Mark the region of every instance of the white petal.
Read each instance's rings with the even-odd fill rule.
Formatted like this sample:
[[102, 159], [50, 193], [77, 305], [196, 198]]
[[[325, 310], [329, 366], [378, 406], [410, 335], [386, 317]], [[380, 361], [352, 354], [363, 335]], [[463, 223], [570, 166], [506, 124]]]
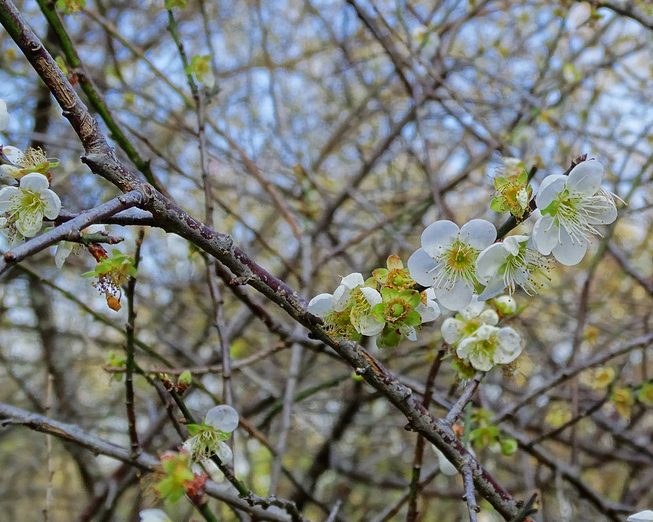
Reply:
[[368, 287], [360, 287], [361, 292], [367, 301], [372, 307], [384, 301], [380, 293], [375, 289]]
[[627, 520], [627, 522], [649, 522], [653, 521], [653, 511], [647, 510], [640, 512], [630, 516]]
[[591, 196], [597, 193], [600, 187], [602, 181], [604, 169], [602, 164], [595, 160], [581, 162], [573, 168], [569, 175], [567, 185], [570, 190], [578, 194], [585, 196]]
[[58, 268], [62, 268], [65, 261], [72, 251], [72, 244], [68, 242], [62, 241], [57, 247], [55, 254], [55, 263]]
[[572, 266], [578, 264], [583, 258], [587, 250], [588, 246], [587, 240], [579, 241], [574, 242], [567, 232], [562, 227], [560, 230], [560, 241], [553, 250], [552, 252], [555, 258], [562, 264], [566, 266]]
[[461, 330], [464, 326], [463, 322], [457, 319], [453, 318], [447, 318], [443, 323], [441, 329], [445, 342], [452, 345], [458, 342], [462, 338], [462, 334]]
[[477, 295], [473, 295], [469, 305], [468, 305], [459, 312], [465, 320], [470, 320], [479, 316], [485, 307], [485, 303], [481, 301]]
[[496, 277], [488, 282], [486, 287], [483, 292], [479, 296], [479, 300], [485, 301], [494, 297], [498, 295], [506, 289], [506, 285], [502, 277]]
[[35, 172], [27, 174], [20, 179], [20, 189], [27, 190], [39, 193], [44, 191], [48, 189], [49, 185], [49, 180], [43, 175]]
[[48, 189], [42, 192], [42, 198], [46, 204], [44, 210], [44, 215], [49, 219], [55, 219], [59, 214], [61, 207], [61, 203], [60, 199], [57, 194], [53, 191]]
[[19, 216], [16, 222], [16, 228], [24, 237], [33, 237], [39, 232], [42, 226], [43, 216], [42, 211], [34, 211], [32, 212], [19, 212]]
[[503, 242], [504, 246], [509, 253], [514, 256], [518, 255], [519, 252], [523, 243], [525, 243], [529, 240], [529, 236], [523, 235], [514, 235], [506, 238]]
[[565, 189], [567, 181], [567, 177], [563, 175], [549, 175], [541, 183], [536, 196], [537, 207], [541, 210], [546, 209], [557, 197], [557, 195]]
[[139, 512], [139, 516], [142, 522], [170, 522], [170, 519], [164, 511], [159, 509], [147, 509]]
[[592, 225], [601, 224], [609, 224], [615, 221], [617, 217], [617, 210], [614, 202], [609, 201], [606, 199], [604, 205], [592, 205], [592, 214], [587, 218], [587, 222]]
[[469, 361], [474, 368], [480, 371], [487, 371], [491, 370], [494, 365], [493, 361], [483, 353], [479, 351], [475, 351], [469, 354]]
[[440, 220], [429, 225], [424, 231], [421, 236], [421, 244], [423, 249], [432, 257], [436, 257], [442, 255], [456, 238], [459, 232], [459, 227], [453, 222], [445, 220]]
[[482, 250], [491, 244], [496, 240], [497, 234], [496, 228], [488, 221], [480, 219], [473, 219], [463, 226], [460, 231], [460, 239], [474, 248], [478, 250]]
[[549, 215], [544, 215], [539, 218], [534, 227], [532, 237], [538, 251], [544, 255], [549, 255], [554, 248], [559, 244], [559, 226], [555, 225], [555, 219]]
[[94, 224], [92, 225], [91, 225], [85, 229], [84, 230], [85, 233], [92, 234], [102, 232], [106, 231], [105, 230], [105, 225], [101, 224]]
[[436, 295], [440, 303], [449, 310], [457, 311], [467, 306], [471, 301], [473, 294], [473, 289], [462, 280], [458, 280], [452, 287], [435, 288]]
[[324, 318], [326, 314], [333, 310], [334, 306], [334, 300], [331, 294], [324, 293], [316, 296], [310, 301], [307, 308], [308, 312], [320, 318]]
[[366, 336], [373, 336], [379, 334], [383, 329], [386, 323], [377, 321], [369, 315], [363, 315], [359, 317], [358, 325], [354, 325], [359, 333]]
[[433, 301], [427, 301], [427, 305], [420, 302], [415, 309], [419, 313], [421, 317], [422, 323], [430, 322], [436, 319], [441, 313], [440, 309], [437, 304]]
[[493, 326], [499, 322], [499, 318], [497, 314], [494, 310], [487, 309], [481, 312], [478, 316], [478, 318], [483, 324]]
[[205, 420], [206, 424], [216, 429], [226, 433], [231, 433], [238, 427], [239, 421], [239, 416], [235, 409], [227, 405], [219, 405], [209, 410], [206, 415]]
[[413, 341], [417, 341], [417, 338], [415, 328], [411, 326], [412, 327], [402, 327], [400, 330], [403, 335], [409, 340], [415, 342]]
[[351, 290], [359, 286], [364, 286], [364, 280], [362, 274], [358, 273], [353, 273], [342, 278], [341, 284], [350, 290]]
[[18, 197], [22, 194], [19, 188], [13, 187], [4, 187], [0, 192], [0, 212], [6, 211], [17, 205], [13, 199], [18, 196]]
[[500, 329], [499, 333], [497, 334], [501, 342], [500, 346], [496, 349], [494, 356], [494, 362], [497, 364], [506, 364], [515, 360], [522, 352], [521, 340], [516, 331], [509, 327], [505, 327]]
[[13, 146], [3, 146], [3, 153], [7, 159], [13, 163], [18, 165], [18, 161], [23, 155], [21, 150]]
[[216, 455], [224, 465], [232, 461], [233, 455], [231, 450], [227, 444], [219, 440], [218, 448], [216, 451]]
[[0, 98], [0, 131], [4, 130], [8, 127], [10, 119], [9, 115], [7, 111], [6, 103], [2, 100]]
[[407, 263], [410, 275], [416, 282], [423, 286], [428, 287], [432, 286], [435, 281], [436, 273], [433, 271], [436, 266], [436, 261], [423, 249], [419, 249], [411, 255]]
[[433, 445], [431, 445], [433, 449], [437, 456], [440, 470], [442, 473], [448, 476], [452, 476], [457, 475], [458, 471], [452, 463], [446, 458], [442, 452]]
[[476, 261], [476, 273], [478, 281], [483, 285], [487, 285], [491, 278], [497, 275], [499, 269], [506, 260], [509, 254], [509, 253], [505, 247], [504, 243], [494, 243], [482, 251], [479, 255]]

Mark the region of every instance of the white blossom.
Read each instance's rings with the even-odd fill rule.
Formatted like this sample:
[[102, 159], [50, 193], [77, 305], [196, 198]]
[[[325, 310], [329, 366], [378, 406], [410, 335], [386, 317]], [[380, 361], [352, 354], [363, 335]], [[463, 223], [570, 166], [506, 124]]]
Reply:
[[653, 522], [653, 511], [649, 510], [646, 510], [635, 514], [628, 517], [627, 522]]
[[571, 266], [580, 262], [586, 253], [589, 241], [593, 234], [601, 235], [594, 227], [600, 224], [608, 224], [614, 222], [617, 216], [617, 210], [612, 195], [600, 187], [604, 168], [597, 160], [583, 161], [573, 168], [569, 176], [555, 175], [546, 177], [540, 187], [535, 201], [542, 214], [536, 223], [533, 232], [533, 238], [538, 251], [544, 255], [552, 253], [557, 260], [564, 265]]
[[199, 462], [206, 460], [215, 455], [224, 463], [229, 463], [232, 459], [232, 452], [228, 445], [222, 441], [229, 438], [231, 433], [236, 429], [239, 423], [239, 416], [235, 409], [227, 405], [220, 405], [211, 409], [207, 413], [203, 423], [199, 428], [198, 433], [184, 442], [183, 447], [189, 454], [192, 461]]
[[487, 287], [478, 297], [482, 300], [494, 297], [507, 288], [510, 295], [514, 292], [517, 285], [521, 286], [528, 295], [534, 295], [542, 285], [539, 279], [547, 277], [545, 273], [551, 269], [551, 261], [534, 249], [529, 237], [524, 235], [509, 236], [503, 241], [492, 244], [480, 253], [476, 261], [476, 274], [479, 282]]
[[520, 337], [515, 330], [509, 327], [498, 328], [484, 323], [475, 332], [461, 340], [456, 351], [459, 358], [469, 362], [478, 371], [489, 371], [495, 364], [506, 364], [512, 362], [522, 353], [522, 343]]
[[461, 229], [453, 222], [444, 220], [438, 221], [428, 226], [422, 234], [421, 239], [422, 247], [413, 254], [408, 261], [408, 267], [412, 278], [421, 285], [434, 288], [437, 299], [445, 307], [451, 310], [459, 310], [470, 303], [476, 278], [475, 262], [480, 251], [492, 244], [496, 238], [496, 230], [492, 224], [485, 220], [475, 219], [464, 225]]
[[21, 178], [19, 187], [4, 187], [0, 192], [0, 233], [7, 237], [13, 245], [20, 243], [26, 238], [35, 236], [41, 230], [43, 218], [54, 219], [59, 215], [61, 201], [55, 192], [49, 189], [49, 181], [44, 175], [37, 173], [30, 173]]
[[377, 321], [370, 314], [372, 307], [382, 302], [382, 297], [376, 289], [364, 286], [365, 282], [361, 273], [353, 273], [342, 278], [341, 283], [333, 294], [326, 293], [317, 295], [309, 302], [308, 311], [314, 315], [323, 319], [327, 325], [331, 327], [334, 335], [347, 337], [345, 329], [339, 327], [343, 314], [347, 315], [351, 324], [358, 333], [368, 336], [374, 336], [382, 331], [385, 323]]
[[473, 295], [472, 299], [469, 305], [459, 311], [454, 318], [446, 318], [441, 328], [445, 342], [451, 345], [455, 345], [463, 339], [476, 331], [480, 326], [485, 324], [493, 326], [497, 324], [499, 320], [498, 314], [493, 310], [488, 308], [485, 302], [480, 300], [477, 295]]

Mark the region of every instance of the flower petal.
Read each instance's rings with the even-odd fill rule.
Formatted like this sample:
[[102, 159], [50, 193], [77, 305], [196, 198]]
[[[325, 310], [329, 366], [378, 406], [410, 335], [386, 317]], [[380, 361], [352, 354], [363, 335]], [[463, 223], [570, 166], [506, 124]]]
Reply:
[[604, 169], [602, 164], [595, 160], [590, 160], [579, 163], [571, 170], [567, 184], [568, 187], [571, 191], [584, 196], [591, 196], [597, 193], [600, 187], [602, 181]]
[[501, 266], [506, 260], [510, 253], [505, 247], [504, 243], [494, 243], [482, 251], [478, 256], [476, 263], [476, 275], [479, 282], [484, 285], [487, 285], [491, 278], [496, 276]]
[[501, 342], [495, 351], [494, 356], [494, 362], [497, 364], [506, 364], [512, 362], [521, 354], [522, 348], [520, 337], [515, 330], [509, 327], [502, 327], [497, 334], [497, 335]]
[[15, 196], [16, 197], [21, 195], [21, 190], [16, 187], [10, 187], [6, 187], [0, 190], [0, 212], [6, 211], [16, 206]]
[[473, 295], [471, 300], [469, 304], [460, 311], [460, 313], [464, 319], [468, 320], [468, 321], [479, 316], [483, 311], [485, 307], [485, 303], [481, 301], [477, 295]]
[[444, 339], [448, 344], [452, 345], [456, 343], [461, 339], [463, 335], [461, 330], [464, 326], [463, 322], [457, 319], [453, 318], [447, 318], [443, 323], [441, 329]]
[[427, 301], [427, 304], [419, 303], [415, 309], [420, 315], [422, 323], [430, 322], [434, 320], [439, 316], [441, 312], [439, 306], [433, 301]]
[[10, 161], [15, 164], [19, 164], [18, 161], [23, 155], [21, 150], [16, 147], [12, 146], [3, 146], [2, 151], [6, 158]]
[[647, 510], [640, 512], [630, 516], [627, 520], [627, 522], [649, 522], [653, 521], [653, 511]]
[[455, 223], [445, 220], [440, 220], [429, 225], [424, 231], [421, 236], [421, 244], [423, 249], [432, 257], [437, 257], [441, 255], [446, 251], [457, 236], [460, 229]]
[[572, 266], [578, 264], [583, 259], [588, 247], [588, 240], [574, 241], [562, 227], [559, 235], [560, 241], [552, 251], [555, 258], [562, 264], [566, 266]]
[[457, 475], [458, 471], [452, 463], [446, 458], [442, 452], [433, 445], [431, 445], [438, 458], [438, 462], [440, 470], [442, 473], [448, 476], [452, 476]]
[[549, 215], [543, 215], [536, 223], [533, 229], [533, 240], [539, 252], [544, 255], [549, 255], [553, 249], [559, 244], [559, 226], [555, 224], [555, 219]]
[[351, 290], [359, 286], [364, 286], [364, 279], [361, 273], [352, 273], [342, 278], [341, 285]]
[[239, 421], [239, 416], [235, 409], [227, 405], [219, 405], [209, 410], [206, 415], [205, 420], [206, 424], [216, 429], [226, 433], [231, 433], [238, 427]]
[[224, 464], [230, 463], [233, 458], [233, 454], [229, 446], [225, 443], [223, 441], [219, 441], [218, 445], [218, 449], [217, 449], [215, 454], [220, 460]]
[[20, 188], [24, 190], [28, 190], [34, 192], [41, 193], [49, 188], [49, 182], [46, 176], [36, 172], [32, 172], [20, 178]]
[[316, 296], [310, 301], [307, 308], [308, 312], [318, 317], [322, 318], [334, 308], [334, 300], [332, 295], [327, 293], [323, 293]]
[[563, 175], [548, 175], [541, 183], [536, 196], [537, 207], [541, 210], [545, 209], [556, 199], [558, 194], [564, 190], [566, 186], [568, 178]]
[[609, 224], [615, 221], [617, 217], [617, 210], [613, 201], [609, 201], [605, 198], [605, 203], [596, 203], [592, 205], [592, 213], [588, 216], [587, 221], [590, 225], [603, 224]]
[[366, 336], [373, 336], [379, 334], [383, 329], [386, 323], [377, 321], [369, 315], [363, 315], [358, 318], [357, 324], [354, 325], [359, 333]]
[[45, 217], [49, 219], [55, 219], [59, 214], [61, 207], [61, 201], [57, 194], [53, 191], [48, 189], [42, 192], [42, 198], [45, 203], [44, 212]]
[[383, 302], [383, 298], [382, 298], [380, 293], [375, 289], [368, 287], [360, 287], [361, 292], [369, 304], [372, 307], [379, 303]]
[[55, 254], [55, 263], [58, 268], [62, 268], [65, 261], [72, 251], [72, 244], [65, 241], [61, 241], [57, 247]]
[[496, 240], [497, 234], [496, 228], [488, 221], [480, 219], [473, 219], [464, 225], [460, 231], [460, 239], [474, 248], [478, 250], [481, 250], [492, 244]]
[[43, 214], [41, 210], [26, 212], [20, 210], [18, 219], [16, 221], [16, 228], [24, 237], [33, 237], [39, 232], [42, 226]]
[[498, 295], [503, 292], [506, 287], [505, 282], [502, 277], [496, 277], [488, 282], [486, 287], [483, 292], [479, 296], [479, 300], [484, 301], [492, 298]]
[[436, 295], [440, 303], [449, 310], [457, 311], [467, 306], [471, 301], [473, 295], [473, 291], [472, 287], [468, 286], [466, 282], [462, 280], [458, 280], [451, 286], [445, 285], [444, 287], [435, 289]]
[[142, 522], [170, 522], [170, 519], [164, 511], [159, 509], [146, 509], [139, 512], [139, 517]]
[[411, 255], [407, 263], [410, 275], [416, 282], [423, 286], [428, 287], [432, 286], [435, 282], [436, 274], [434, 270], [436, 266], [436, 261], [423, 249], [419, 249]]

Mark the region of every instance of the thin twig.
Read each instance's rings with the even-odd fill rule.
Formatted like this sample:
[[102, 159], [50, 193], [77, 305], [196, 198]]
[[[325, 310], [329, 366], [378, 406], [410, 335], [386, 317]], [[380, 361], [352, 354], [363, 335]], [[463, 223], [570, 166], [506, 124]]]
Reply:
[[[130, 457], [133, 458], [137, 457], [140, 451], [136, 423], [133, 382], [133, 373], [135, 365], [134, 355], [135, 325], [136, 313], [134, 300], [137, 277], [131, 277], [128, 282], [126, 291], [128, 310], [128, 318], [126, 326], [126, 352], [125, 375], [125, 402], [128, 421], [128, 427], [130, 442]], [[134, 261], [134, 267], [137, 271], [140, 260], [140, 253], [145, 233], [144, 228], [140, 228], [136, 242], [136, 247]]]
[[471, 382], [467, 385], [458, 401], [454, 405], [445, 418], [444, 422], [450, 425], [453, 425], [471, 398], [483, 378], [486, 374], [486, 372], [477, 372]]
[[476, 503], [474, 483], [470, 465], [467, 461], [463, 466], [461, 471], [462, 473], [464, 488], [465, 492], [463, 498], [467, 503], [469, 512], [470, 522], [477, 522], [477, 514], [480, 510], [480, 507]]

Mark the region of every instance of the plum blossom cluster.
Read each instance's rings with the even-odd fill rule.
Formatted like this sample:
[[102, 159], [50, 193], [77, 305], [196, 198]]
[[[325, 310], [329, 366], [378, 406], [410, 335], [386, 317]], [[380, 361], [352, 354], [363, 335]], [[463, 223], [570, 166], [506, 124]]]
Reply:
[[[518, 333], [512, 327], [498, 327], [499, 316], [495, 310], [491, 309], [475, 295], [470, 304], [461, 310], [452, 318], [448, 318], [443, 322], [442, 331], [445, 342], [455, 348], [454, 367], [464, 376], [471, 376], [476, 371], [488, 371], [498, 364], [507, 364], [513, 362], [522, 352], [522, 342]], [[498, 307], [501, 312], [502, 307]]]
[[441, 308], [460, 313], [444, 322], [442, 329], [444, 340], [455, 348], [457, 362], [463, 371], [487, 371], [495, 365], [511, 363], [522, 351], [522, 342], [516, 331], [509, 327], [499, 326], [497, 313], [484, 307], [484, 301], [494, 298], [507, 291], [508, 295], [494, 302], [504, 316], [514, 311], [512, 296], [519, 286], [529, 297], [537, 294], [547, 281], [556, 261], [571, 267], [581, 261], [593, 236], [601, 234], [595, 226], [613, 223], [617, 216], [614, 196], [601, 187], [604, 169], [598, 161], [583, 158], [565, 175], [551, 175], [544, 179], [535, 198], [523, 163], [511, 157], [504, 161], [503, 175], [495, 179], [496, 196], [490, 207], [499, 212], [509, 212], [520, 222], [528, 218], [536, 206], [542, 211], [530, 235], [520, 234], [497, 240], [497, 230], [493, 224], [483, 219], [474, 219], [460, 227], [451, 221], [441, 220], [430, 224], [421, 234], [421, 247], [411, 255], [405, 268], [398, 256], [390, 256], [387, 269], [377, 269], [367, 281], [358, 273], [347, 275], [333, 294], [320, 294], [310, 301], [308, 311], [323, 319], [326, 330], [334, 337], [358, 340], [363, 336], [379, 336], [376, 343], [381, 347], [395, 347], [403, 337], [415, 341], [417, 327], [438, 318]]
[[435, 300], [435, 292], [431, 289], [420, 291], [413, 288], [416, 284], [397, 255], [388, 257], [387, 268], [374, 270], [372, 277], [366, 281], [360, 273], [354, 273], [342, 278], [341, 283], [333, 294], [321, 294], [313, 298], [308, 305], [309, 312], [323, 319], [326, 329], [332, 336], [356, 340], [360, 340], [362, 336], [379, 336], [377, 343], [380, 347], [395, 347], [403, 337], [412, 340], [417, 340], [415, 327], [421, 324], [433, 321], [440, 315], [440, 310]]
[[[53, 220], [58, 216], [61, 208], [61, 202], [58, 196], [50, 187], [51, 176], [49, 170], [57, 166], [59, 162], [47, 158], [46, 152], [39, 148], [29, 148], [23, 151], [11, 146], [0, 146], [0, 182], [6, 185], [0, 192], [0, 232], [8, 241], [11, 246], [17, 245], [34, 236], [41, 230], [44, 219]], [[5, 102], [0, 99], [0, 130], [7, 129], [9, 122], [9, 116]]]

